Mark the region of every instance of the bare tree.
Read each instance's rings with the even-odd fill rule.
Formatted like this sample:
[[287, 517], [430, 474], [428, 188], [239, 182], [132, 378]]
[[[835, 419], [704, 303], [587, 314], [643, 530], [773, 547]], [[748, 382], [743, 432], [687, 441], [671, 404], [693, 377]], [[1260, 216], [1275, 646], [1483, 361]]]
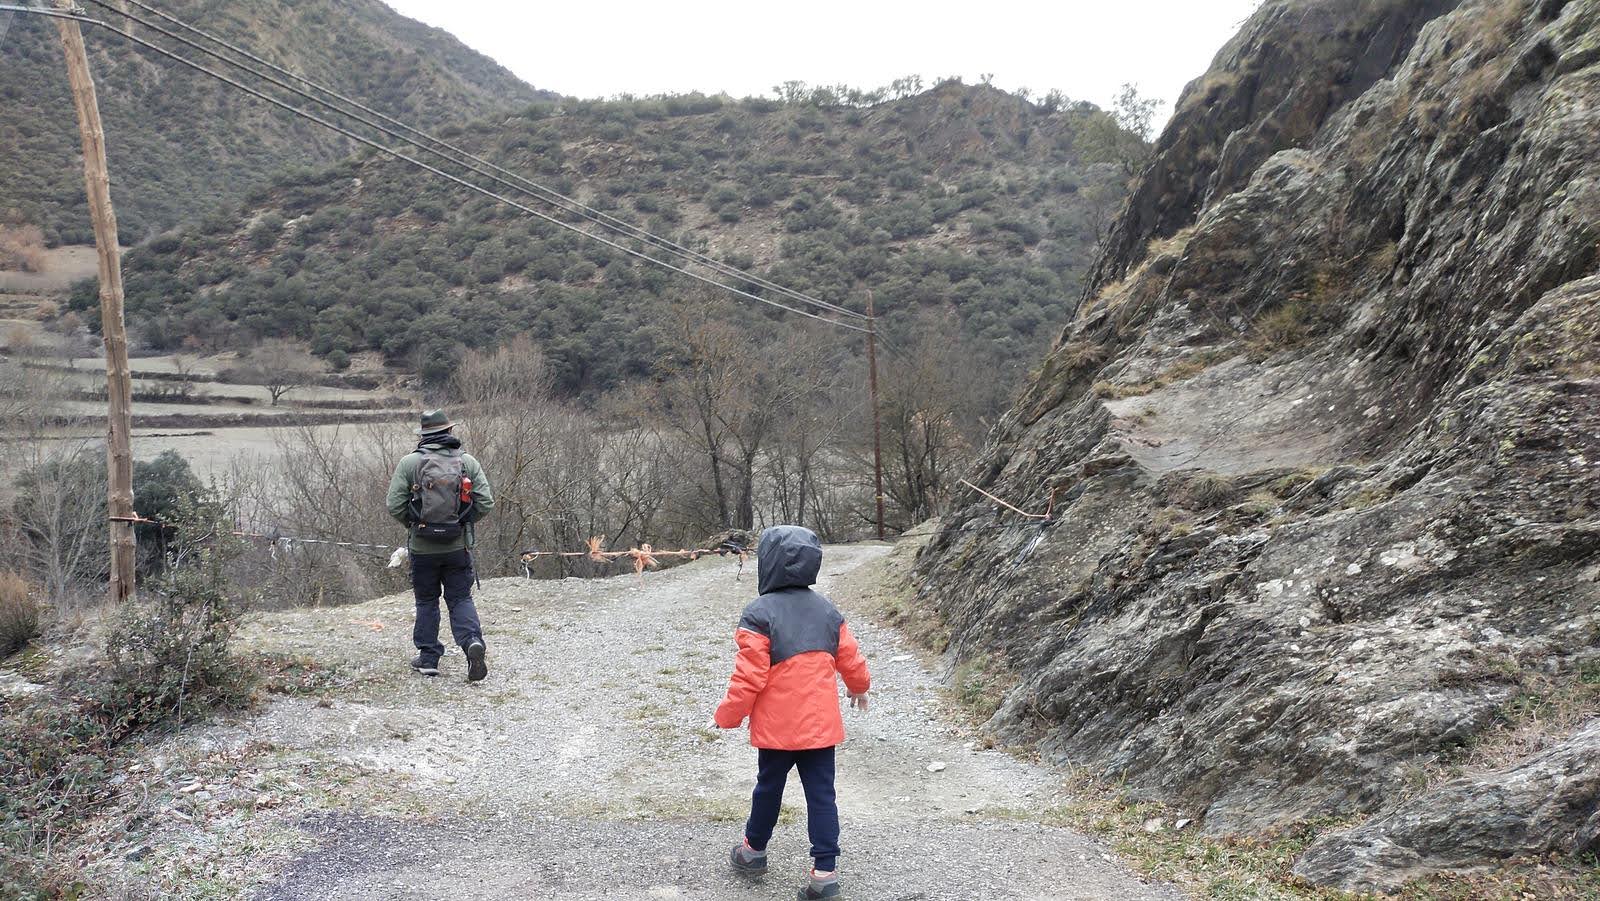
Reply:
[[885, 476], [885, 491], [906, 526], [936, 514], [942, 507], [955, 472], [965, 466], [986, 425], [984, 414], [1001, 406], [1004, 399], [996, 394], [997, 381], [982, 349], [952, 338], [952, 324], [939, 320], [925, 320], [918, 326], [916, 339], [905, 354], [898, 355], [884, 373], [882, 404]]
[[701, 294], [680, 307], [681, 358], [664, 363], [660, 403], [669, 423], [702, 461], [704, 486], [716, 510], [716, 524], [722, 528], [752, 529], [755, 525], [756, 470], [777, 427], [792, 414], [801, 388], [784, 366], [791, 347], [757, 348], [751, 335], [718, 314], [723, 307]]
[[15, 478], [16, 495], [11, 506], [12, 530], [22, 539], [10, 552], [20, 557], [21, 569], [34, 573], [53, 603], [62, 608], [93, 594], [91, 587], [106, 571], [104, 468], [97, 451], [86, 438], [65, 441], [32, 443], [24, 449], [26, 466]]
[[228, 380], [263, 386], [268, 391], [273, 407], [287, 393], [313, 383], [325, 370], [325, 365], [294, 342], [280, 339], [273, 339], [265, 342], [245, 355], [239, 364], [227, 372]]
[[30, 225], [0, 226], [0, 270], [10, 269], [25, 272], [39, 272], [44, 268], [45, 249], [42, 231], [36, 226]]
[[0, 568], [30, 573], [57, 606], [66, 606], [80, 596], [89, 596], [91, 582], [105, 571], [104, 470], [92, 438], [59, 435], [59, 405], [70, 386], [66, 372], [28, 367], [12, 361], [0, 361], [0, 420], [6, 423], [1, 441], [7, 451], [0, 458], [0, 476], [11, 489], [0, 509], [0, 531], [6, 540], [0, 546]]
[[840, 451], [848, 439], [845, 431], [853, 420], [845, 412], [851, 408], [851, 395], [860, 378], [851, 379], [841, 365], [842, 350], [820, 333], [804, 332], [784, 342], [782, 353], [772, 355], [781, 407], [785, 412], [764, 459], [773, 516], [778, 521], [809, 526], [823, 535], [832, 533], [832, 522], [821, 499], [828, 491], [830, 478], [850, 462]]

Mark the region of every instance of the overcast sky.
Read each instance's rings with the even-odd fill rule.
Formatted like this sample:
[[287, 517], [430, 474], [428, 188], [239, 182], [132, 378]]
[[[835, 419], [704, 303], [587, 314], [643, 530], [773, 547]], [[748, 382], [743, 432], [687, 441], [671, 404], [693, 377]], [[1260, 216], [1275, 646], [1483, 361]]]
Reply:
[[955, 3], [938, 0], [817, 0], [784, 4], [729, 0], [542, 2], [523, 0], [386, 0], [404, 14], [445, 29], [500, 62], [535, 87], [583, 97], [699, 91], [768, 96], [773, 85], [787, 79], [873, 88], [912, 72], [928, 78], [959, 74], [971, 83], [987, 72], [1001, 88], [1061, 89], [1070, 97], [1107, 105], [1121, 83], [1130, 82], [1164, 102], [1163, 120], [1184, 84], [1199, 74], [1260, 0], [995, 0]]

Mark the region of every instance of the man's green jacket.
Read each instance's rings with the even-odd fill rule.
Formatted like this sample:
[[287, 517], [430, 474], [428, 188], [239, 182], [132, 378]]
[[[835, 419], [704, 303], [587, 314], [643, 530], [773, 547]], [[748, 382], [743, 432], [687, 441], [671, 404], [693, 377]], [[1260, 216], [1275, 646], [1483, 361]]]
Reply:
[[387, 507], [391, 516], [408, 528], [408, 548], [411, 554], [442, 554], [470, 548], [474, 542], [474, 532], [470, 524], [483, 518], [493, 509], [494, 499], [491, 486], [479, 462], [473, 456], [461, 452], [459, 439], [451, 435], [445, 435], [420, 445], [436, 452], [461, 454], [464, 477], [470, 478], [472, 485], [473, 508], [467, 527], [458, 538], [443, 542], [422, 539], [410, 534], [409, 508], [412, 486], [415, 481], [422, 456], [420, 448], [402, 459], [395, 470], [387, 495]]

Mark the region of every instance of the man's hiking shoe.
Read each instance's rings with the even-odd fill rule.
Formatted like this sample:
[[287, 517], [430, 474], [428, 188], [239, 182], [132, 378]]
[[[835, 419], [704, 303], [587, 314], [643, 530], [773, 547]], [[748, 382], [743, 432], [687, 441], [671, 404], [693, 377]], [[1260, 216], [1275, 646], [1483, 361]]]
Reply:
[[838, 879], [836, 872], [820, 878], [813, 869], [806, 883], [799, 890], [797, 897], [800, 901], [817, 901], [817, 899], [838, 899], [842, 897]]
[[440, 675], [440, 671], [438, 668], [438, 662], [419, 655], [411, 660], [410, 665], [418, 674], [431, 677]]
[[733, 848], [730, 857], [731, 868], [738, 874], [750, 877], [757, 877], [765, 874], [768, 869], [768, 857], [765, 851], [754, 851], [747, 842], [742, 842]]
[[486, 648], [481, 640], [473, 640], [467, 645], [465, 652], [468, 662], [467, 682], [474, 682], [481, 681], [487, 676], [488, 670], [486, 662]]

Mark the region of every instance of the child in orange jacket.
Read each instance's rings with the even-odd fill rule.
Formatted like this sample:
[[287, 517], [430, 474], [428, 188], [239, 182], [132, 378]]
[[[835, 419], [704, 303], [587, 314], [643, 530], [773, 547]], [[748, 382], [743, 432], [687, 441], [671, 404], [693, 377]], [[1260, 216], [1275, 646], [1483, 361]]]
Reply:
[[836, 871], [839, 825], [834, 785], [835, 747], [845, 739], [835, 674], [842, 676], [853, 705], [866, 710], [871, 675], [841, 612], [826, 597], [812, 590], [820, 570], [823, 549], [816, 534], [798, 526], [775, 526], [763, 531], [758, 548], [759, 597], [744, 609], [736, 632], [737, 658], [729, 688], [715, 715], [717, 727], [735, 729], [749, 716], [751, 744], [758, 749], [758, 776], [743, 842], [732, 850], [731, 863], [736, 871], [753, 877], [767, 872], [766, 847], [777, 820], [789, 769], [798, 768], [806, 798], [808, 827], [814, 866], [798, 897], [803, 900], [840, 897]]

